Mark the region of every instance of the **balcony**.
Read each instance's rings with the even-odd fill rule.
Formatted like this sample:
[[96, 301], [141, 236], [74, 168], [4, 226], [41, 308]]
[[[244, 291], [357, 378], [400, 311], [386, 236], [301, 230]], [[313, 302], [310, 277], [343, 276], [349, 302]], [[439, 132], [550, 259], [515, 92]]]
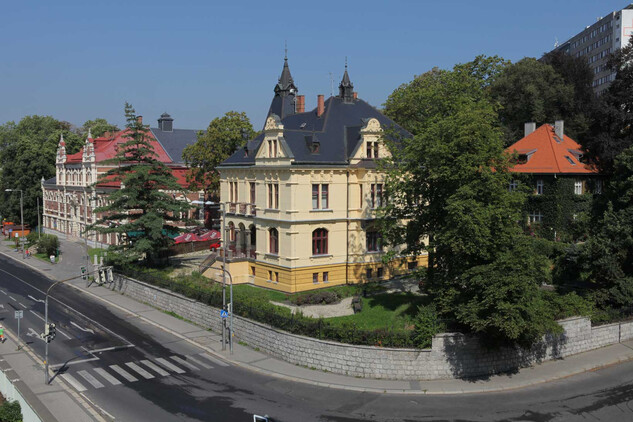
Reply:
[[234, 214], [236, 213], [236, 203], [230, 202], [232, 203], [229, 203], [228, 211], [226, 212]]
[[249, 204], [243, 203], [239, 203], [239, 214], [245, 215], [247, 212], [247, 205]]

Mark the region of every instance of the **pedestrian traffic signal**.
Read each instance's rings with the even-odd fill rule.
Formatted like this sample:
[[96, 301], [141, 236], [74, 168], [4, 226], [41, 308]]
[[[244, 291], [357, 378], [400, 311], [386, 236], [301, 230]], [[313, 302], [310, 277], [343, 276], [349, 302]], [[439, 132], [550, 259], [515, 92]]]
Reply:
[[81, 272], [81, 276], [83, 280], [87, 280], [88, 275], [87, 274], [87, 270], [86, 266], [81, 266], [80, 268]]
[[45, 326], [44, 338], [47, 343], [51, 342], [55, 337], [56, 335], [56, 326], [54, 323], [50, 323], [46, 325]]

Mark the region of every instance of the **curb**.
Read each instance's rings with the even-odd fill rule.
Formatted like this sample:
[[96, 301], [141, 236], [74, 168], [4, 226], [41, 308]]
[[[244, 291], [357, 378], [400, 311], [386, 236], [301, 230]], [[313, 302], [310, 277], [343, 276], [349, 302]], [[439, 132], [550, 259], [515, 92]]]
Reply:
[[[405, 389], [389, 389], [370, 387], [359, 387], [340, 384], [322, 382], [293, 376], [271, 371], [242, 362], [233, 360], [204, 345], [186, 337], [143, 316], [95, 294], [84, 288], [68, 283], [67, 285], [93, 297], [143, 321], [152, 325], [201, 349], [219, 359], [246, 370], [283, 380], [302, 383], [315, 386], [348, 391], [405, 395], [446, 395], [490, 393], [516, 390], [568, 378], [576, 375], [609, 367], [624, 362], [632, 361], [633, 357], [623, 359], [619, 358], [612, 361], [582, 368], [549, 378], [519, 383], [513, 386], [493, 388], [461, 389], [442, 391], [436, 391]], [[4, 253], [0, 253], [37, 271], [51, 280], [50, 276], [41, 270]], [[418, 381], [425, 382], [423, 379]]]

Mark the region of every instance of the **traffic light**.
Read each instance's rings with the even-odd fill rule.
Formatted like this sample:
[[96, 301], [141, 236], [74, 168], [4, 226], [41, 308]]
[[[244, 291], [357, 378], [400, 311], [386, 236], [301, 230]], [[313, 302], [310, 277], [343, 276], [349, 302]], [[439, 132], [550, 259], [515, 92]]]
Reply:
[[50, 323], [46, 325], [45, 326], [44, 338], [47, 343], [51, 342], [55, 337], [56, 335], [56, 326], [54, 323]]
[[81, 272], [81, 276], [83, 280], [87, 280], [88, 275], [87, 274], [87, 270], [86, 266], [81, 266], [80, 268]]

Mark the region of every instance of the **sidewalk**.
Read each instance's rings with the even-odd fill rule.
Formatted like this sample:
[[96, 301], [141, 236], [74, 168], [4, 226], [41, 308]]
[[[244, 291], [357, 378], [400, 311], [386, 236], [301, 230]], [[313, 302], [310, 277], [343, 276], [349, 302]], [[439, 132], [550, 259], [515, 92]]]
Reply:
[[[559, 379], [633, 359], [633, 341], [608, 346], [600, 349], [553, 361], [549, 361], [534, 367], [522, 369], [517, 374], [505, 375], [497, 375], [481, 380], [460, 380], [408, 381], [367, 379], [351, 377], [300, 367], [274, 358], [268, 355], [234, 343], [234, 353], [230, 355], [228, 349], [222, 352], [220, 335], [173, 317], [147, 305], [135, 301], [111, 290], [93, 285], [86, 289], [86, 281], [79, 279], [67, 283], [109, 305], [125, 311], [176, 336], [200, 347], [234, 365], [274, 377], [326, 387], [357, 391], [400, 394], [453, 394], [487, 392], [512, 390]], [[79, 274], [79, 267], [85, 263], [83, 245], [61, 239], [61, 247], [63, 254], [62, 263], [54, 265], [32, 258], [23, 262], [53, 278], [60, 279], [68, 278]], [[2, 245], [0, 252], [22, 261], [21, 256]]]

